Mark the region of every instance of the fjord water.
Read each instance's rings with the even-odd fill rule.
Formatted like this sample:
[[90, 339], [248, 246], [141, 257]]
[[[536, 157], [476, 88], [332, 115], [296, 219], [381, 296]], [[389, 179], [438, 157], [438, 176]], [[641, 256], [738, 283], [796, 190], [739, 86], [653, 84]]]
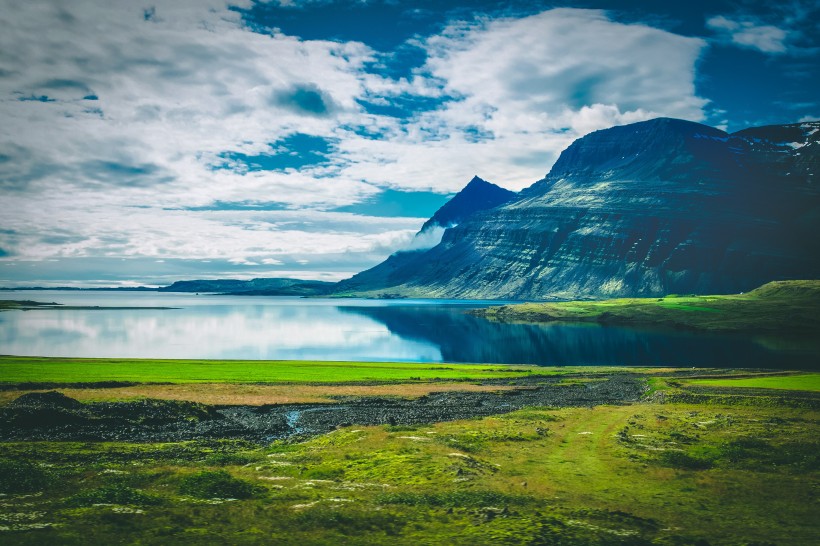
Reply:
[[0, 312], [0, 354], [40, 356], [225, 359], [292, 359], [501, 363], [549, 365], [633, 365], [779, 368], [784, 369], [817, 369], [818, 345], [802, 346], [790, 340], [742, 335], [719, 335], [664, 330], [636, 329], [585, 324], [532, 325], [495, 323], [464, 313], [470, 309], [486, 306], [490, 302], [437, 300], [306, 299], [290, 297], [250, 297], [145, 292], [95, 292], [27, 291], [0, 293], [2, 299], [30, 300], [76, 306], [124, 307], [175, 307], [171, 309], [52, 309]]

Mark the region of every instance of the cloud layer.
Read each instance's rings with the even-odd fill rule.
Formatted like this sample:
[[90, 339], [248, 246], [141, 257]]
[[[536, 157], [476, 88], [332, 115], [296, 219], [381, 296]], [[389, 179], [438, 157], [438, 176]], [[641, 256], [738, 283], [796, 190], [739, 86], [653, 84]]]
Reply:
[[[250, 3], [190, 0], [160, 1], [149, 7], [123, 0], [54, 2], [0, 2], [0, 187], [6, 212], [0, 236], [0, 280], [23, 283], [52, 278], [63, 260], [141, 260], [140, 270], [159, 259], [219, 263], [208, 276], [344, 275], [373, 264], [410, 241], [424, 218], [390, 218], [329, 211], [367, 201], [386, 189], [453, 193], [476, 174], [512, 189], [521, 189], [543, 176], [560, 151], [574, 139], [593, 130], [662, 115], [700, 120], [706, 101], [695, 94], [695, 68], [705, 42], [643, 25], [618, 23], [596, 10], [557, 9], [526, 17], [452, 21], [438, 35], [418, 37], [406, 46], [422, 51], [426, 60], [400, 79], [384, 67], [394, 53], [376, 51], [362, 43], [302, 39], [277, 32], [265, 35], [249, 28], [239, 12]], [[247, 160], [267, 154], [302, 158], [270, 167], [248, 168]], [[302, 154], [282, 148], [299, 141], [332, 143]], [[4, 273], [32, 266], [31, 273]]]
[[786, 42], [788, 33], [784, 30], [775, 26], [763, 24], [750, 19], [742, 20], [731, 19], [724, 16], [714, 16], [707, 21], [707, 27], [715, 31], [736, 46], [759, 50], [764, 53], [775, 54], [781, 54], [787, 51]]

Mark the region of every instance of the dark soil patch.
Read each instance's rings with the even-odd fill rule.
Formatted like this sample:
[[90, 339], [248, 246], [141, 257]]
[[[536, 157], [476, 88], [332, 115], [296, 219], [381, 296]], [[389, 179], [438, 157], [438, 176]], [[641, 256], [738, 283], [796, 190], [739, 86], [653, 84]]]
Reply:
[[316, 404], [249, 406], [209, 406], [188, 402], [154, 400], [83, 404], [56, 392], [26, 393], [0, 411], [0, 440], [56, 440], [173, 442], [196, 439], [243, 439], [255, 442], [265, 442], [297, 435], [321, 434], [345, 425], [413, 425], [478, 417], [511, 412], [530, 406], [577, 407], [637, 401], [643, 395], [645, 387], [639, 376], [628, 374], [611, 374], [605, 380], [580, 384], [558, 385], [566, 377], [517, 378], [503, 382], [526, 388], [494, 392], [437, 392], [412, 400], [371, 397], [353, 397], [336, 404]]

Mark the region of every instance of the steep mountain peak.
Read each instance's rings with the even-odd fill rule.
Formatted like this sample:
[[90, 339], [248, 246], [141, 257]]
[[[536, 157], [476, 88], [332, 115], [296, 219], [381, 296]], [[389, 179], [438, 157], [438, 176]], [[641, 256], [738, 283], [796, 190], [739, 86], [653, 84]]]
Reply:
[[466, 191], [468, 188], [472, 188], [484, 186], [489, 186], [498, 187], [493, 184], [481, 178], [477, 175], [475, 175], [466, 186], [459, 193]]
[[504, 189], [475, 175], [464, 188], [437, 211], [422, 227], [421, 233], [435, 226], [446, 228], [459, 223], [469, 216], [478, 211], [496, 207], [510, 201], [515, 197], [517, 193]]
[[385, 287], [398, 285], [411, 279], [417, 271], [414, 266], [416, 259], [438, 245], [446, 229], [466, 221], [475, 213], [497, 207], [512, 201], [517, 194], [482, 179], [475, 175], [467, 185], [436, 212], [422, 227], [408, 247], [391, 255], [388, 259], [372, 268], [361, 272], [348, 279], [342, 281], [336, 285], [336, 291], [340, 293], [362, 290], [378, 290]]

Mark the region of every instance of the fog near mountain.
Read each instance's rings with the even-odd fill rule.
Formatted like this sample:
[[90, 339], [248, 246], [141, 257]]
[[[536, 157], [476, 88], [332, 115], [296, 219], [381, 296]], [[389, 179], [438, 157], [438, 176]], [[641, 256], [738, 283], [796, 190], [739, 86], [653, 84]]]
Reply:
[[422, 230], [417, 233], [407, 247], [400, 250], [399, 252], [410, 252], [430, 249], [436, 246], [440, 243], [447, 228], [456, 226], [453, 225], [447, 226], [434, 225], [430, 227]]

